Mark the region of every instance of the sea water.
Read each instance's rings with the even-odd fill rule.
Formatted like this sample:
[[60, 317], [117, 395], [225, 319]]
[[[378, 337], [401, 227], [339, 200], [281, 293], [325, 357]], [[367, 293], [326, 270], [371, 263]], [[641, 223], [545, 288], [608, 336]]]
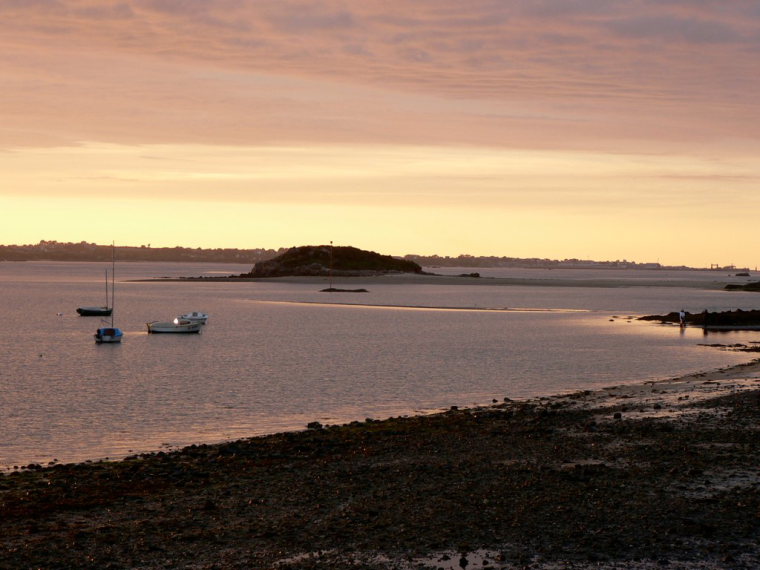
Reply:
[[[634, 316], [685, 309], [692, 312], [755, 307], [757, 294], [703, 288], [713, 281], [733, 278], [711, 272], [622, 272], [619, 276], [606, 270], [577, 270], [566, 275], [544, 270], [479, 270], [482, 279], [418, 283], [413, 279], [356, 279], [332, 285], [351, 289], [366, 288], [367, 293], [323, 293], [328, 280], [231, 282], [189, 281], [133, 281], [146, 278], [235, 275], [251, 270], [249, 265], [219, 264], [118, 263], [114, 323], [126, 333], [120, 345], [96, 345], [92, 336], [102, 319], [77, 316], [77, 306], [103, 304], [105, 297], [103, 275], [109, 264], [36, 262], [0, 263], [2, 314], [0, 324], [0, 469], [35, 463], [93, 460], [303, 428], [312, 421], [328, 424], [429, 412], [455, 405], [460, 407], [659, 379], [746, 362], [752, 356], [703, 345], [760, 342], [760, 333], [739, 332], [707, 337], [700, 331], [637, 321]], [[211, 314], [200, 335], [148, 335], [145, 322], [170, 319], [193, 309]], [[491, 284], [488, 277], [528, 278], [550, 286]], [[438, 272], [457, 274], [457, 270], [433, 269]]]

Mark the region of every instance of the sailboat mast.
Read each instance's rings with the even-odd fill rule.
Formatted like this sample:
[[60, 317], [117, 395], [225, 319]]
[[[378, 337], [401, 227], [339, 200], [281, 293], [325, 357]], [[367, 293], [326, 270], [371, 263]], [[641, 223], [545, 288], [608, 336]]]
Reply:
[[111, 303], [111, 327], [113, 328], [114, 319], [115, 291], [115, 241], [112, 244], [112, 280]]

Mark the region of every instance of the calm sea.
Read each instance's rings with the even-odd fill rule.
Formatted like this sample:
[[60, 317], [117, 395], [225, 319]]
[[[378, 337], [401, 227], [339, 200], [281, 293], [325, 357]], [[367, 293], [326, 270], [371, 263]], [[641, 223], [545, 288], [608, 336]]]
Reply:
[[[84, 461], [303, 428], [312, 420], [327, 424], [433, 411], [437, 409], [490, 403], [494, 399], [532, 397], [668, 377], [749, 361], [749, 355], [700, 346], [706, 342], [734, 343], [760, 340], [760, 333], [730, 333], [706, 340], [701, 331], [641, 323], [625, 317], [684, 309], [692, 311], [755, 307], [760, 296], [705, 289], [693, 286], [734, 278], [709, 272], [571, 270], [479, 270], [484, 279], [459, 285], [353, 281], [334, 285], [369, 289], [369, 293], [319, 293], [328, 283], [238, 282], [131, 282], [140, 278], [240, 274], [251, 268], [247, 265], [127, 263], [117, 265], [115, 324], [126, 332], [121, 345], [95, 345], [92, 335], [101, 319], [78, 317], [77, 306], [101, 304], [105, 297], [103, 275], [109, 264], [37, 262], [0, 264], [1, 311], [0, 328], [0, 468], [36, 463]], [[211, 314], [201, 335], [147, 335], [146, 321], [167, 320], [193, 309]], [[554, 280], [554, 286], [490, 285], [488, 276]], [[616, 287], [559, 286], [559, 281], [607, 280]], [[434, 269], [452, 275], [474, 269]]]

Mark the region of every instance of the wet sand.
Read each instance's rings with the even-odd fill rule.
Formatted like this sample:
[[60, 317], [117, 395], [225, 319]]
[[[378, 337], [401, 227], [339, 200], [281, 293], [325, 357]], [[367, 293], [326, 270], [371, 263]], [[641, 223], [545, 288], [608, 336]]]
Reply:
[[[629, 287], [667, 287], [692, 288], [712, 290], [723, 290], [728, 280], [723, 276], [716, 276], [715, 281], [704, 281], [688, 279], [688, 275], [683, 279], [655, 278], [631, 280], [611, 277], [607, 278], [585, 279], [555, 278], [548, 270], [544, 278], [510, 277], [472, 277], [456, 275], [399, 273], [375, 274], [360, 276], [337, 276], [332, 280], [337, 288], [353, 288], [359, 285], [368, 286], [375, 284], [425, 284], [458, 285], [511, 286], [580, 287], [597, 287], [606, 288]], [[231, 282], [292, 283], [313, 284], [320, 289], [330, 284], [329, 277], [299, 276], [258, 278], [240, 277], [187, 277], [182, 278], [141, 279], [132, 281], [161, 281], [195, 283], [200, 282]]]
[[215, 445], [192, 446], [175, 452], [149, 454], [118, 461], [26, 468], [0, 478], [0, 568], [190, 568], [195, 569], [396, 568], [580, 568], [755, 568], [760, 566], [760, 453], [760, 360], [744, 365], [658, 382], [523, 401], [494, 402], [492, 406], [336, 426], [312, 425], [310, 429]]

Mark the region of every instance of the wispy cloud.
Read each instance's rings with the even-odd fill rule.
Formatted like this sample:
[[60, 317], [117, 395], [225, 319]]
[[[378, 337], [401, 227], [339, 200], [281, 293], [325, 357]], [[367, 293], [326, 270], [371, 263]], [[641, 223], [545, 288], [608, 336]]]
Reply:
[[[520, 140], [549, 145], [572, 125], [575, 144], [631, 145], [645, 139], [677, 143], [728, 136], [756, 138], [760, 16], [755, 2], [700, 2], [639, 0], [623, 3], [560, 0], [508, 3], [498, 1], [358, 2], [276, 0], [245, 3], [229, 0], [146, 0], [89, 2], [85, 0], [0, 1], [3, 30], [0, 41], [4, 88], [0, 94], [0, 138], [3, 145], [56, 140], [173, 141], [187, 137], [195, 142], [255, 144], [272, 140], [398, 141], [514, 145]], [[555, 118], [536, 127], [521, 117], [538, 115]], [[452, 124], [449, 129], [435, 128], [442, 121]]]

